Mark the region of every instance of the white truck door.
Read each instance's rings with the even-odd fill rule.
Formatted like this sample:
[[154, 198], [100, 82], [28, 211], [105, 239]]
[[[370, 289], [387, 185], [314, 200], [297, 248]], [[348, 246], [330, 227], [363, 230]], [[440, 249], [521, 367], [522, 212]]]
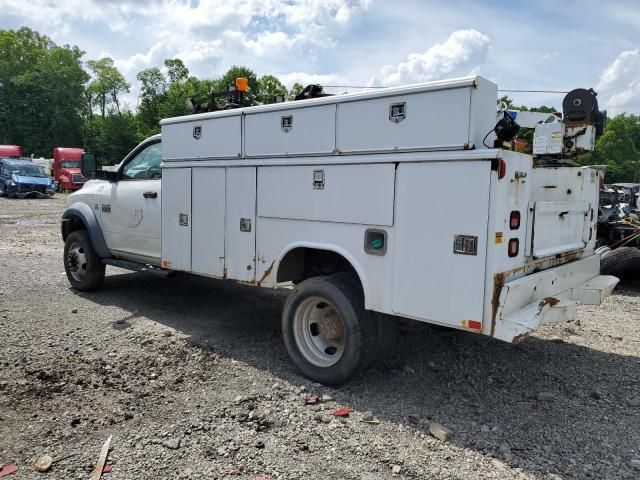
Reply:
[[191, 268], [192, 272], [221, 278], [225, 277], [225, 218], [226, 196], [226, 169], [222, 167], [193, 167], [192, 172], [191, 186], [192, 194]]
[[460, 327], [468, 320], [482, 321], [483, 315], [490, 181], [490, 161], [443, 162], [400, 164], [398, 168], [396, 199], [396, 229], [393, 295], [393, 309], [395, 313]]
[[161, 146], [159, 142], [142, 147], [122, 168], [119, 180], [112, 183], [101, 192], [100, 205], [103, 231], [109, 250], [126, 257], [155, 264], [160, 264], [161, 180]]
[[226, 174], [226, 225], [225, 258], [227, 270], [227, 278], [248, 282], [255, 281], [256, 252], [255, 233], [256, 197], [256, 167], [228, 167]]

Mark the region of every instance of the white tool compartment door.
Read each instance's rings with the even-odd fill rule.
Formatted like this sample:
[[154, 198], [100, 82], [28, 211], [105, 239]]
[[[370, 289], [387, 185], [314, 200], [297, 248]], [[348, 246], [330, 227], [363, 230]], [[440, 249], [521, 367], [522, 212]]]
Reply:
[[532, 227], [532, 257], [541, 258], [576, 250], [584, 249], [590, 240], [590, 207], [588, 203], [578, 202], [535, 202], [532, 207], [534, 213]]
[[192, 272], [223, 278], [224, 275], [225, 257], [224, 249], [225, 235], [226, 176], [224, 167], [200, 167], [192, 169]]
[[[393, 308], [395, 313], [460, 327], [465, 320], [483, 321], [484, 285], [490, 180], [490, 161], [472, 162], [439, 162], [399, 165], [397, 178], [396, 227], [395, 246], [389, 245], [395, 256], [393, 295]], [[473, 238], [477, 242], [474, 254], [454, 253], [454, 238], [462, 234], [468, 239], [466, 249], [472, 250]]]
[[255, 281], [255, 237], [256, 187], [256, 167], [228, 167], [226, 174], [226, 231], [225, 254], [228, 278], [248, 282]]
[[189, 271], [191, 267], [191, 168], [164, 168], [162, 179], [162, 224], [161, 233], [162, 267], [171, 269]]

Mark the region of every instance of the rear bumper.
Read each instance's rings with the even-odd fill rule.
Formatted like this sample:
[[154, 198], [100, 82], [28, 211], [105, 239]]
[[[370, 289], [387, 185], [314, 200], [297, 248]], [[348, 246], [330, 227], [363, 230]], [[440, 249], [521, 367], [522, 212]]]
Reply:
[[598, 305], [611, 293], [619, 281], [616, 277], [600, 275], [600, 257], [595, 255], [586, 258], [517, 279], [504, 284], [499, 295], [499, 303], [492, 326], [492, 337], [516, 344], [541, 325], [571, 321], [576, 318], [578, 304]]

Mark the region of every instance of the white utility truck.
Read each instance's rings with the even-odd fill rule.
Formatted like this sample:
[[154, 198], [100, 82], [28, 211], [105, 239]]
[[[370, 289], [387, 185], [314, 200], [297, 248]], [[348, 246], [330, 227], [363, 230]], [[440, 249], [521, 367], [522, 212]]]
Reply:
[[65, 267], [71, 285], [80, 290], [93, 290], [102, 284], [106, 264], [137, 270], [181, 271], [265, 287], [294, 284], [284, 306], [282, 328], [288, 354], [305, 375], [320, 382], [338, 383], [371, 364], [393, 338], [395, 318], [402, 317], [468, 331], [516, 344], [540, 325], [575, 320], [577, 304], [600, 304], [617, 283], [617, 278], [599, 275], [600, 257], [594, 254], [600, 169], [566, 164], [579, 150], [591, 148], [602, 122], [593, 91], [576, 90], [567, 96], [564, 120], [536, 125], [536, 148], [545, 153], [534, 157], [503, 148], [518, 128], [510, 111], [496, 115], [497, 86], [480, 76], [368, 92], [339, 95], [169, 118], [161, 121], [161, 133], [144, 141], [123, 160], [116, 172], [97, 170], [95, 156], [85, 154], [82, 173], [93, 179], [70, 197], [62, 222]]

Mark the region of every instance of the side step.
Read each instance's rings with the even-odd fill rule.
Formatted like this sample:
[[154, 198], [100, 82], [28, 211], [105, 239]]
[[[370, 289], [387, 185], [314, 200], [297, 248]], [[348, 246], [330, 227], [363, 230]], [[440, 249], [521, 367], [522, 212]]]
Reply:
[[133, 271], [142, 272], [146, 272], [154, 274], [165, 278], [170, 276], [175, 271], [171, 270], [158, 268], [150, 265], [145, 264], [121, 259], [111, 258], [103, 258], [102, 261], [103, 264], [117, 267]]

